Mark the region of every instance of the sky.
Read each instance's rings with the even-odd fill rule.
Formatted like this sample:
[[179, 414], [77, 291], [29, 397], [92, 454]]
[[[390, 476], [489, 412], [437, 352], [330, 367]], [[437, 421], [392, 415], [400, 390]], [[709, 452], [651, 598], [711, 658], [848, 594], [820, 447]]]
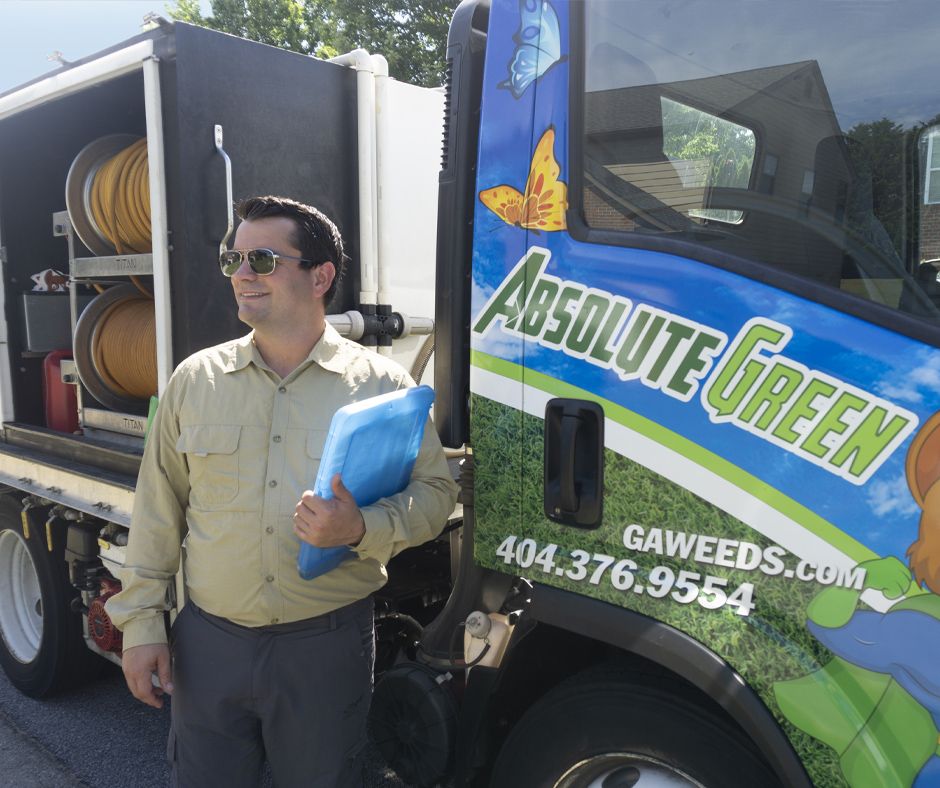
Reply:
[[[0, 0], [0, 92], [4, 92], [55, 69], [56, 63], [48, 59], [51, 53], [58, 50], [66, 60], [76, 60], [111, 46], [139, 33], [143, 17], [151, 11], [168, 18], [167, 7], [174, 4], [168, 0]], [[210, 10], [209, 0], [200, 0], [205, 14]]]

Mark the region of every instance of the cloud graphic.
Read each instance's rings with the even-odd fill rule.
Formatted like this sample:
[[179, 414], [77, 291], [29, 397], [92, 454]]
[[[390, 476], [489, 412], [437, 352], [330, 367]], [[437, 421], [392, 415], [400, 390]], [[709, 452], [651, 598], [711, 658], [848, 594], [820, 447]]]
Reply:
[[802, 302], [795, 300], [781, 300], [774, 301], [774, 308], [767, 311], [767, 316], [774, 320], [789, 326], [798, 325], [805, 317], [805, 306]]
[[867, 493], [867, 500], [870, 507], [876, 516], [881, 517], [892, 515], [902, 517], [908, 517], [917, 513], [919, 509], [912, 497], [905, 478], [903, 475], [890, 480], [879, 480], [870, 484]]
[[474, 277], [472, 280], [472, 295], [471, 295], [473, 307], [479, 309], [488, 301], [495, 291], [495, 287], [487, 283], [481, 283]]
[[933, 395], [940, 387], [940, 356], [934, 350], [923, 350], [915, 355], [915, 365], [912, 369], [904, 370], [897, 369], [890, 378], [880, 382], [877, 388], [878, 393], [890, 400], [898, 400], [917, 405], [923, 402], [925, 395]]

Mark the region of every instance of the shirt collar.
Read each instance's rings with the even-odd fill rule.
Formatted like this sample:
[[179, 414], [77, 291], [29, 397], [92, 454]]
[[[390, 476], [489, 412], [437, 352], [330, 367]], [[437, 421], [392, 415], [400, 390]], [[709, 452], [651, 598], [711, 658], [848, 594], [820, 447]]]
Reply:
[[334, 373], [342, 373], [348, 368], [351, 358], [349, 342], [343, 339], [333, 326], [327, 320], [323, 334], [308, 356], [307, 361], [312, 361], [318, 364], [323, 368]]
[[253, 337], [254, 331], [234, 341], [225, 361], [224, 366], [224, 372], [228, 373], [245, 368], [250, 362], [263, 363], [261, 358], [253, 342]]
[[[299, 368], [305, 367], [312, 362], [331, 372], [341, 373], [347, 369], [350, 360], [348, 344], [327, 321], [323, 334]], [[264, 369], [268, 367], [254, 343], [254, 331], [234, 341], [224, 369], [226, 373], [240, 370], [252, 363]]]

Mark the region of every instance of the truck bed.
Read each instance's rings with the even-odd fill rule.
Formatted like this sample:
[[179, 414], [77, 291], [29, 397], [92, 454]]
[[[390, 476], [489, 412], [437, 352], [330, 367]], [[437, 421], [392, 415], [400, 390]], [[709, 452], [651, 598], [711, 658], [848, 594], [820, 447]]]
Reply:
[[3, 426], [2, 440], [0, 444], [0, 484], [124, 525], [129, 526], [134, 491], [142, 450], [110, 446], [86, 437], [60, 433], [29, 425], [8, 423]]

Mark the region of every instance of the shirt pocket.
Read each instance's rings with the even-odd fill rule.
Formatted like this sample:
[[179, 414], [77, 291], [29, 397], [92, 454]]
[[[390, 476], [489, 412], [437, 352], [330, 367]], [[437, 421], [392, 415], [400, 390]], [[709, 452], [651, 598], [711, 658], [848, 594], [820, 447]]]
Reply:
[[327, 430], [317, 429], [307, 430], [306, 445], [306, 455], [309, 462], [314, 461], [318, 467], [323, 451], [327, 434]]
[[190, 477], [190, 505], [196, 508], [211, 507], [229, 503], [236, 497], [239, 487], [239, 474], [238, 447], [242, 427], [227, 425], [191, 425], [182, 427], [180, 436], [177, 442], [177, 450], [186, 455]]

